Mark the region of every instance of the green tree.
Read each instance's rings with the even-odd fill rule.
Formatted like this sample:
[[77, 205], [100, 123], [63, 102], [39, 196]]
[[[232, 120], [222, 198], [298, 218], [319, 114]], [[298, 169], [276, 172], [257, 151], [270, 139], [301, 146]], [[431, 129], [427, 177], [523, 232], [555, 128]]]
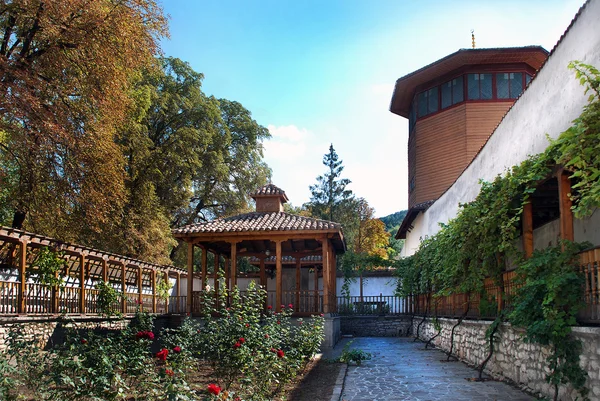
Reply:
[[323, 164], [327, 169], [325, 174], [317, 177], [317, 183], [310, 186], [311, 196], [308, 206], [314, 216], [323, 219], [340, 222], [344, 218], [350, 204], [354, 197], [351, 190], [347, 190], [347, 186], [352, 182], [348, 179], [340, 177], [344, 167], [331, 143], [328, 153], [323, 156]]

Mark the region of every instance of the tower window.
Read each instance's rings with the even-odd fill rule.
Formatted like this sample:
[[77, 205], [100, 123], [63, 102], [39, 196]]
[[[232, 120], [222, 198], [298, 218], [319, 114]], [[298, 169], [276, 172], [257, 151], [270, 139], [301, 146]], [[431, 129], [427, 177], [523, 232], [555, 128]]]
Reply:
[[475, 74], [467, 74], [468, 94], [468, 100], [492, 99], [492, 74], [475, 73]]
[[441, 108], [443, 109], [455, 104], [462, 102], [464, 100], [463, 87], [463, 79], [461, 75], [460, 77], [456, 78], [441, 85]]
[[497, 97], [500, 99], [513, 99], [518, 97], [522, 93], [523, 89], [523, 73], [496, 73], [496, 85]]

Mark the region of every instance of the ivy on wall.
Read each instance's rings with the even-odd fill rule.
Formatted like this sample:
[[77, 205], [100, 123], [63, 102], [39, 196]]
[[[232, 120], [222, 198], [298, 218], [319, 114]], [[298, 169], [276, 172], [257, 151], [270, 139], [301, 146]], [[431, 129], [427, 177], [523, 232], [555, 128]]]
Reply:
[[[600, 74], [597, 68], [578, 62], [568, 64], [589, 95], [588, 103], [571, 127], [550, 143], [545, 152], [528, 158], [491, 182], [482, 182], [479, 194], [472, 202], [461, 204], [458, 215], [442, 227], [438, 233], [423, 240], [419, 249], [414, 255], [397, 263], [399, 277], [398, 292], [401, 296], [430, 293], [435, 297], [464, 293], [469, 294], [482, 293], [485, 278], [489, 277], [502, 289], [502, 276], [509, 260], [517, 269], [518, 276], [523, 286], [518, 289], [513, 304], [514, 310], [508, 317], [511, 322], [526, 329], [525, 340], [550, 347], [552, 354], [548, 359], [550, 371], [547, 380], [555, 386], [555, 400], [560, 384], [571, 383], [584, 397], [587, 392], [584, 386], [586, 375], [578, 366], [581, 345], [569, 335], [581, 302], [580, 277], [575, 268], [577, 252], [582, 248], [568, 243], [536, 253], [527, 261], [515, 245], [520, 234], [520, 222], [524, 207], [540, 182], [550, 176], [554, 166], [561, 165], [571, 172], [573, 209], [575, 216], [579, 218], [590, 215], [600, 204]], [[505, 313], [499, 313], [500, 319], [506, 319]]]

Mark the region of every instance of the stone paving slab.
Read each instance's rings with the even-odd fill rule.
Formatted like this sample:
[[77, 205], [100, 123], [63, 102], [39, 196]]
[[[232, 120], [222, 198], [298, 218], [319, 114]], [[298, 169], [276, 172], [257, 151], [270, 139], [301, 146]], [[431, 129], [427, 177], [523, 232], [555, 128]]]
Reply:
[[372, 360], [364, 361], [361, 366], [348, 366], [340, 401], [379, 401], [402, 400], [425, 401], [445, 400], [468, 401], [477, 400], [504, 401], [520, 401], [536, 399], [505, 383], [496, 381], [474, 382], [465, 379], [477, 376], [477, 371], [460, 362], [440, 362], [446, 359], [446, 353], [433, 349], [424, 350], [424, 343], [414, 342], [412, 338], [394, 338], [355, 338], [350, 347], [372, 353]]

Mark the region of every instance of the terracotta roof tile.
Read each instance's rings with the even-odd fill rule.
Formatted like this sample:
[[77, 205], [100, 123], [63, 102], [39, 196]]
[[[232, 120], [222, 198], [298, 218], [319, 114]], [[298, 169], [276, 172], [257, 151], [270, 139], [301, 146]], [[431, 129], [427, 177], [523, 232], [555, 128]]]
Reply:
[[178, 228], [173, 230], [174, 235], [182, 235], [198, 233], [250, 232], [255, 231], [287, 231], [320, 230], [326, 231], [333, 230], [341, 230], [341, 225], [333, 222], [281, 212], [253, 212], [225, 218], [217, 219], [209, 222], [193, 224]]

